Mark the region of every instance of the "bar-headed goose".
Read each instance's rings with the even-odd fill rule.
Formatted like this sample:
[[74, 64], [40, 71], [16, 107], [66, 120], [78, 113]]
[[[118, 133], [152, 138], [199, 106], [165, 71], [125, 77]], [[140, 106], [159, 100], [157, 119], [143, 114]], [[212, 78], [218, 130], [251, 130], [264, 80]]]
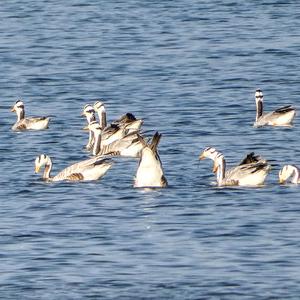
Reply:
[[226, 162], [223, 154], [214, 148], [208, 147], [203, 151], [199, 157], [199, 159], [209, 158], [213, 160], [214, 162], [213, 172], [217, 174], [217, 182], [218, 186], [229, 186], [233, 185], [244, 186], [256, 186], [263, 185], [266, 177], [270, 169], [270, 165], [263, 159], [259, 156], [254, 154], [253, 152], [249, 154], [243, 159], [239, 165], [230, 169], [226, 171]]
[[98, 157], [91, 158], [74, 164], [64, 169], [55, 176], [53, 178], [50, 174], [52, 167], [52, 161], [50, 157], [46, 155], [42, 154], [37, 157], [35, 161], [35, 173], [39, 172], [42, 166], [46, 166], [43, 175], [43, 179], [47, 181], [61, 181], [65, 180], [70, 181], [81, 181], [96, 180], [104, 176], [106, 172], [110, 169], [112, 165], [112, 161], [108, 158]]
[[16, 123], [12, 126], [12, 130], [16, 131], [31, 130], [41, 130], [46, 129], [48, 128], [48, 124], [50, 120], [50, 117], [25, 117], [25, 109], [23, 101], [19, 100], [18, 100], [13, 107], [12, 106], [11, 112], [15, 112], [17, 115], [17, 119]]
[[138, 166], [135, 178], [134, 179], [134, 187], [166, 187], [168, 184], [166, 179], [164, 175], [162, 164], [157, 149], [161, 136], [157, 131], [148, 145], [145, 140], [139, 135], [139, 138], [144, 147], [141, 153], [141, 157]]
[[291, 126], [294, 118], [296, 114], [296, 110], [290, 105], [284, 106], [279, 108], [272, 112], [267, 113], [263, 114], [263, 94], [261, 90], [257, 89], [255, 93], [256, 107], [256, 119], [254, 123], [254, 127], [259, 127], [268, 125], [273, 126]]
[[93, 155], [104, 155], [111, 154], [120, 156], [133, 157], [140, 157], [140, 154], [143, 148], [143, 144], [140, 141], [138, 137], [136, 132], [133, 132], [126, 134], [118, 139], [108, 144], [107, 143], [103, 145], [102, 140], [102, 130], [100, 125], [96, 122], [92, 122], [89, 126], [89, 128], [92, 133], [94, 141], [93, 150]]
[[290, 182], [294, 184], [299, 184], [300, 182], [300, 172], [299, 168], [294, 165], [285, 165], [279, 172], [279, 183], [283, 184], [287, 182], [290, 178]]

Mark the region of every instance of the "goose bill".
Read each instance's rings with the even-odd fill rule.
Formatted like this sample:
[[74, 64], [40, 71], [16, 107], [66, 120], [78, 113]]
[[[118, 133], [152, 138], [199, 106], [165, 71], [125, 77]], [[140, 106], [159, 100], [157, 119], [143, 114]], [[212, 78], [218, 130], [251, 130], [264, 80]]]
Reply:
[[199, 157], [199, 160], [202, 160], [206, 158], [203, 152], [202, 152]]
[[10, 111], [13, 112], [17, 111], [15, 109], [15, 108], [16, 107], [12, 107]]
[[40, 166], [35, 166], [35, 173], [39, 173], [40, 169]]

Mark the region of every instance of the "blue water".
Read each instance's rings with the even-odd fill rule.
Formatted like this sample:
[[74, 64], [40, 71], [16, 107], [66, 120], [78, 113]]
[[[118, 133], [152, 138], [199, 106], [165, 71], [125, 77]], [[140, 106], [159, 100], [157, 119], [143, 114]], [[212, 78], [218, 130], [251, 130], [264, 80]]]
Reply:
[[[277, 185], [277, 172], [286, 163], [300, 164], [300, 123], [297, 117], [293, 128], [252, 128], [255, 115], [254, 91], [258, 87], [264, 91], [266, 111], [291, 103], [299, 110], [300, 88], [300, 1], [259, 0], [255, 1], [186, 1], [85, 1], [81, 0], [59, 1], [1, 1], [0, 14], [0, 90], [1, 94], [0, 111], [0, 184], [0, 298], [7, 299], [300, 299], [300, 189], [292, 185], [282, 186]], [[82, 129], [86, 122], [80, 115], [83, 106], [98, 99], [105, 101], [110, 122], [128, 111], [144, 119], [143, 129], [149, 137], [157, 130], [163, 134], [159, 149], [169, 187], [161, 190], [145, 191], [131, 187], [138, 161], [134, 159], [116, 159], [114, 166], [101, 181], [82, 183], [45, 183], [34, 172], [34, 158], [43, 152], [53, 157], [55, 173], [72, 163], [86, 158], [88, 154], [82, 149], [89, 137]], [[247, 152], [254, 151], [271, 161], [273, 168], [263, 188], [215, 188], [211, 161], [198, 161], [198, 156], [205, 146], [214, 146], [224, 153], [228, 165], [235, 165]], [[28, 115], [52, 115], [48, 131], [16, 133], [9, 130], [17, 117], [8, 111], [18, 98], [24, 99]]]

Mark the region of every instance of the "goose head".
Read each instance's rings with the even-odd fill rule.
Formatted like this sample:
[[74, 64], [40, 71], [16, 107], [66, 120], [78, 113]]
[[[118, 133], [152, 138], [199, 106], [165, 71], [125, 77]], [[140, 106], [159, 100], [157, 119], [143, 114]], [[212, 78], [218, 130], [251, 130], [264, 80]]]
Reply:
[[293, 177], [291, 180], [292, 183], [298, 183], [299, 177], [299, 170], [296, 166], [292, 165], [285, 165], [279, 172], [279, 182], [280, 184], [284, 184], [292, 175]]
[[214, 148], [212, 147], [208, 147], [206, 148], [205, 148], [199, 156], [199, 160], [202, 160], [206, 158], [211, 158], [209, 159], [215, 160], [215, 159], [219, 152]]
[[35, 163], [35, 173], [39, 173], [40, 169], [45, 165], [50, 165], [51, 163], [50, 157], [44, 154], [42, 154], [37, 157], [36, 156]]
[[24, 118], [25, 116], [25, 109], [24, 104], [22, 100], [17, 100], [13, 107], [11, 108], [11, 112], [16, 112], [17, 115], [19, 120]]
[[95, 111], [92, 105], [88, 104], [84, 106], [83, 110], [81, 115], [86, 117], [87, 121], [89, 124], [94, 121], [96, 121], [95, 112]]
[[261, 102], [263, 102], [263, 94], [261, 89], [257, 89], [255, 93], [255, 97], [256, 103]]
[[100, 112], [104, 110], [105, 111], [104, 103], [100, 101], [96, 101], [93, 106], [94, 110], [99, 113]]

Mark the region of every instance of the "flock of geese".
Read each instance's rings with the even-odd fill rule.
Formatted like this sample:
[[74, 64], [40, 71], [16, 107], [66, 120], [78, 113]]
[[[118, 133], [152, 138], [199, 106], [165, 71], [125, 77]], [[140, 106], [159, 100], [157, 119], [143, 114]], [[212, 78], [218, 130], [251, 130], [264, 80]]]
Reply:
[[[140, 158], [134, 180], [134, 187], [152, 188], [167, 187], [168, 183], [164, 175], [163, 167], [158, 152], [158, 146], [162, 135], [156, 132], [150, 141], [141, 135], [142, 119], [136, 119], [132, 113], [127, 113], [111, 123], [107, 123], [105, 104], [97, 100], [93, 105], [88, 104], [83, 107], [82, 115], [86, 117], [87, 123], [84, 129], [90, 133], [85, 149], [91, 153], [92, 157], [74, 164], [62, 170], [56, 176], [51, 176], [52, 160], [48, 155], [42, 154], [35, 159], [35, 172], [38, 173], [44, 166], [43, 179], [47, 181], [84, 181], [97, 180], [104, 176], [113, 164], [112, 157], [118, 156]], [[216, 175], [217, 186], [257, 186], [264, 185], [265, 180], [271, 168], [269, 162], [253, 152], [247, 155], [237, 166], [227, 170], [224, 155], [212, 147], [206, 147], [199, 156], [200, 160], [207, 158], [213, 160], [213, 171]], [[263, 92], [258, 88], [255, 93], [256, 107], [256, 118], [253, 127], [270, 126], [291, 126], [296, 113], [295, 107], [287, 106], [281, 107], [270, 113], [263, 113]], [[15, 131], [38, 130], [48, 129], [50, 117], [25, 117], [25, 107], [23, 101], [18, 100], [10, 111], [17, 113], [17, 120], [11, 129]], [[295, 184], [300, 183], [300, 170], [295, 165], [286, 165], [279, 171], [279, 182], [284, 183], [288, 181]]]

